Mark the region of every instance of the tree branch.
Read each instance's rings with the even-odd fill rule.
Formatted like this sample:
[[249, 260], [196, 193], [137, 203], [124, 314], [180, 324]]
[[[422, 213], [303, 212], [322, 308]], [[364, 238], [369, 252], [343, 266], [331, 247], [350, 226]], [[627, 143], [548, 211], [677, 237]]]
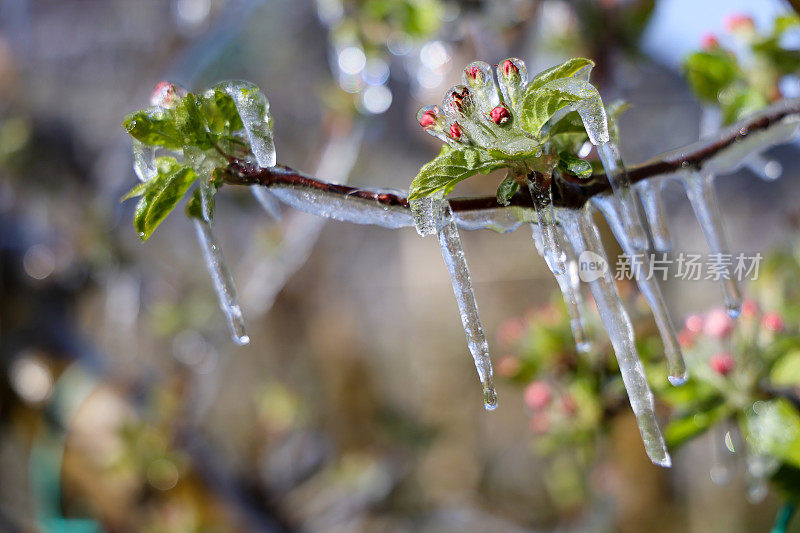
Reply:
[[[711, 165], [715, 170], [731, 171], [748, 155], [787, 141], [800, 123], [800, 98], [781, 101], [722, 131], [710, 139], [705, 139], [637, 165], [628, 167], [627, 171], [632, 183], [683, 171], [699, 171]], [[403, 227], [412, 223], [383, 224], [379, 221], [354, 220], [326, 212], [318, 206], [303, 205], [313, 203], [314, 195], [321, 195], [331, 200], [349, 204], [355, 209], [359, 205], [377, 212], [376, 207], [385, 211], [409, 210], [408, 198], [396, 194], [329, 183], [303, 174], [286, 166], [263, 168], [237, 160], [232, 160], [223, 179], [229, 184], [292, 189], [297, 200], [289, 203], [295, 207], [324, 216], [361, 223], [372, 223], [389, 227]], [[586, 180], [573, 175], [559, 174], [552, 181], [553, 205], [558, 208], [578, 209], [594, 196], [610, 192], [611, 188], [604, 172], [597, 172]], [[494, 196], [468, 198], [450, 198], [449, 202], [454, 213], [462, 218], [481, 211], [507, 209], [498, 203]], [[531, 197], [520, 190], [511, 200], [509, 207], [533, 208]], [[304, 200], [298, 197], [305, 193]]]

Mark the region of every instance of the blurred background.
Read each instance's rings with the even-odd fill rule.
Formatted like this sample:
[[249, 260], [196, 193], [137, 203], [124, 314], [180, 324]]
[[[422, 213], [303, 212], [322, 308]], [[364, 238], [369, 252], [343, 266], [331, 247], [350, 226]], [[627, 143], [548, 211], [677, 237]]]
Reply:
[[[577, 503], [554, 501], [549, 460], [536, 453], [522, 387], [500, 379], [500, 409], [487, 414], [437, 244], [408, 229], [398, 231], [319, 220], [284, 208], [280, 222], [269, 217], [247, 191], [227, 186], [217, 198], [217, 234], [239, 289], [251, 343], [243, 348], [231, 343], [188, 219], [170, 216], [147, 244], [140, 243], [131, 222], [135, 203], [118, 200], [135, 182], [129, 138], [120, 125], [126, 114], [146, 106], [155, 83], [167, 79], [199, 91], [222, 79], [249, 79], [261, 87], [272, 105], [278, 161], [323, 179], [376, 188], [403, 189], [440, 144], [420, 130], [414, 116], [421, 105], [437, 103], [470, 61], [522, 57], [532, 73], [579, 54], [598, 62], [592, 77], [607, 102], [620, 97], [633, 105], [620, 122], [622, 153], [633, 164], [698, 139], [701, 106], [687, 86], [680, 64], [708, 32], [722, 33], [726, 14], [745, 11], [763, 28], [791, 7], [780, 0], [542, 0], [448, 1], [430, 0], [0, 0], [0, 531], [765, 531], [779, 506], [774, 496], [749, 504], [741, 470], [722, 486], [709, 478], [710, 438], [693, 441], [675, 453], [671, 471], [652, 467], [644, 453], [633, 418], [625, 409], [614, 420], [589, 474], [590, 496]], [[556, 285], [525, 229], [504, 235], [481, 231], [462, 233], [484, 324], [496, 358], [505, 355], [495, 339], [504, 322], [551, 302]], [[716, 181], [733, 252], [767, 252], [791, 243], [797, 208], [798, 146], [788, 144], [768, 154], [784, 166], [782, 179], [766, 183], [747, 170]], [[676, 250], [706, 251], [705, 243], [680, 185], [671, 183], [665, 193]], [[721, 291], [711, 282], [667, 283], [665, 295], [678, 323], [686, 313], [719, 305]], [[457, 194], [493, 194], [498, 180], [469, 180]], [[620, 250], [603, 225], [605, 244], [614, 255]]]

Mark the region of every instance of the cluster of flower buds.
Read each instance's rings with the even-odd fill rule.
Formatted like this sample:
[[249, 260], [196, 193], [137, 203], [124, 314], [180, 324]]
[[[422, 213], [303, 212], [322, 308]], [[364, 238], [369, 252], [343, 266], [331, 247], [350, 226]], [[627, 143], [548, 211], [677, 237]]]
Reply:
[[542, 434], [549, 432], [559, 421], [567, 421], [574, 418], [579, 408], [570, 392], [558, 393], [551, 384], [543, 380], [538, 380], [530, 383], [524, 391], [524, 401], [531, 415], [530, 426], [535, 433]]
[[175, 108], [178, 104], [188, 93], [185, 88], [178, 84], [166, 81], [160, 81], [151, 94], [150, 101], [151, 105], [169, 109]]
[[441, 106], [429, 105], [420, 109], [417, 115], [418, 122], [428, 133], [457, 148], [468, 145], [515, 150], [534, 150], [537, 144], [514, 124], [514, 116], [518, 112], [527, 82], [527, 70], [524, 62], [516, 58], [508, 58], [496, 66], [497, 84], [490, 65], [481, 61], [472, 62], [463, 70], [463, 84], [454, 86], [447, 91]]
[[[739, 13], [735, 13], [726, 17], [724, 23], [724, 27], [727, 32], [736, 36], [747, 39], [755, 35], [755, 24], [753, 18], [747, 15]], [[701, 47], [704, 51], [709, 52], [719, 50], [721, 45], [717, 37], [712, 33], [706, 33], [701, 38]]]

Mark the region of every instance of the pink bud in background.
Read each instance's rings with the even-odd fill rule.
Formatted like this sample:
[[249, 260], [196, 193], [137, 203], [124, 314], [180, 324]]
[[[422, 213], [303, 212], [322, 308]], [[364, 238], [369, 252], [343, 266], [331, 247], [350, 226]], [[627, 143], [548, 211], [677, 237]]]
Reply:
[[690, 348], [694, 343], [696, 334], [686, 329], [684, 329], [677, 334], [677, 340], [681, 348]]
[[768, 312], [763, 315], [762, 320], [762, 326], [768, 331], [777, 333], [783, 330], [785, 326], [784, 320], [780, 314], [776, 312]]
[[151, 95], [150, 101], [152, 106], [158, 106], [166, 108], [175, 108], [181, 100], [188, 94], [187, 90], [178, 84], [173, 83], [166, 81], [162, 81], [157, 84]]
[[690, 332], [695, 333], [699, 333], [703, 330], [704, 324], [704, 320], [702, 316], [698, 314], [692, 314], [687, 317], [684, 324], [685, 328]]
[[707, 33], [702, 36], [701, 41], [701, 48], [706, 51], [710, 51], [719, 47], [719, 42], [715, 35], [711, 33]]
[[542, 381], [534, 381], [527, 386], [524, 393], [524, 399], [527, 406], [533, 410], [540, 410], [547, 406], [550, 402], [552, 397], [552, 393], [550, 385], [546, 382]]
[[551, 426], [550, 419], [547, 413], [536, 413], [531, 416], [530, 422], [530, 426], [533, 431], [537, 434], [543, 434], [548, 432]]
[[520, 318], [510, 318], [501, 323], [498, 329], [497, 337], [499, 342], [506, 347], [510, 346], [517, 342], [523, 335], [525, 328], [525, 322]]
[[724, 309], [714, 309], [708, 313], [703, 330], [706, 335], [719, 339], [725, 338], [731, 334], [734, 324], [733, 320]]
[[735, 366], [735, 359], [730, 353], [722, 352], [712, 356], [709, 360], [709, 365], [714, 372], [722, 376], [726, 376], [732, 372]]
[[740, 13], [734, 13], [727, 16], [724, 21], [724, 27], [729, 32], [734, 32], [753, 29], [754, 27], [754, 22], [751, 16]]
[[521, 366], [519, 358], [511, 355], [506, 355], [499, 359], [496, 365], [497, 374], [506, 378], [511, 378], [517, 374]]
[[743, 301], [741, 311], [741, 316], [745, 318], [751, 318], [755, 316], [759, 313], [759, 308], [758, 304], [754, 301], [749, 299]]
[[577, 412], [577, 405], [573, 397], [569, 394], [565, 394], [561, 399], [561, 406], [566, 414], [572, 416]]

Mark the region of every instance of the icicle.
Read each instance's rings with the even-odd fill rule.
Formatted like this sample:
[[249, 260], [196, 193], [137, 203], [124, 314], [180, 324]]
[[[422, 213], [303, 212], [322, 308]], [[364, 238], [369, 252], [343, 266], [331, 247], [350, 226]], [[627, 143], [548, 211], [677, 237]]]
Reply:
[[280, 203], [274, 195], [272, 194], [264, 187], [252, 186], [250, 189], [253, 195], [267, 214], [274, 220], [281, 220]]
[[194, 218], [193, 221], [206, 264], [219, 300], [220, 307], [227, 319], [233, 340], [240, 345], [248, 344], [250, 339], [245, 330], [245, 326], [233, 279], [225, 263], [220, 249], [216, 242], [211, 225], [206, 221]]
[[565, 255], [559, 241], [557, 223], [552, 203], [551, 178], [548, 176], [543, 179], [541, 184], [528, 180], [528, 186], [534, 206], [537, 217], [541, 235], [545, 261], [550, 269], [556, 276], [565, 273]]
[[440, 246], [444, 260], [449, 272], [467, 340], [468, 347], [471, 353], [483, 387], [484, 407], [488, 410], [494, 410], [497, 406], [497, 397], [493, 381], [493, 373], [487, 341], [479, 318], [477, 305], [464, 252], [458, 230], [448, 203], [440, 199], [435, 201], [437, 212], [437, 227]]
[[563, 226], [564, 230], [581, 262], [592, 261], [605, 264], [605, 269], [596, 276], [587, 280], [597, 305], [601, 320], [610, 338], [633, 411], [636, 417], [647, 454], [655, 464], [665, 467], [671, 466], [671, 460], [655, 415], [653, 397], [646, 379], [643, 366], [636, 350], [633, 328], [627, 313], [616, 290], [603, 246], [587, 205], [580, 210], [559, 210], [559, 219]]
[[653, 241], [653, 246], [656, 251], [666, 252], [671, 250], [672, 246], [671, 237], [666, 217], [666, 210], [662, 200], [661, 190], [663, 183], [662, 178], [652, 178], [636, 184], [644, 209], [646, 217]]
[[613, 196], [605, 194], [596, 196], [592, 199], [592, 203], [602, 212], [624, 252], [631, 258], [636, 257], [642, 260], [631, 261], [631, 267], [638, 286], [645, 297], [651, 309], [661, 336], [668, 367], [668, 379], [672, 385], [677, 386], [684, 384], [687, 378], [685, 365], [675, 331], [659, 284], [656, 276], [650, 275], [652, 266], [652, 255], [647, 252], [637, 252], [626, 230], [619, 205]]
[[779, 178], [783, 172], [783, 168], [780, 162], [772, 159], [767, 159], [758, 153], [750, 155], [745, 162], [746, 167], [764, 181], [773, 181]]
[[144, 145], [139, 139], [132, 138], [133, 146], [134, 170], [139, 180], [143, 182], [154, 178], [158, 173], [155, 160], [157, 147]]
[[214, 197], [215, 191], [211, 181], [212, 173], [218, 164], [213, 158], [207, 157], [204, 151], [194, 146], [185, 146], [183, 152], [186, 159], [192, 166], [199, 177], [198, 182], [199, 182], [202, 214], [204, 219], [209, 223], [213, 222], [214, 210]]
[[[713, 254], [728, 254], [728, 249], [724, 235], [723, 227], [713, 183], [714, 174], [708, 173], [689, 172], [683, 175], [681, 180], [687, 192], [688, 197], [706, 239], [709, 248]], [[729, 315], [735, 319], [741, 312], [741, 294], [730, 264], [723, 264], [719, 266], [726, 271], [721, 277], [722, 285], [726, 308]]]
[[433, 195], [416, 199], [410, 200], [410, 207], [414, 222], [415, 227], [419, 235], [423, 237], [436, 234], [437, 233], [438, 213], [443, 196], [442, 194], [438, 193]]
[[269, 102], [257, 86], [249, 82], [241, 81], [227, 81], [214, 88], [227, 92], [233, 99], [250, 141], [251, 150], [259, 166], [263, 168], [275, 166], [276, 158], [272, 132], [272, 123], [269, 111]]
[[[580, 283], [577, 260], [571, 247], [563, 243], [563, 236], [561, 236], [563, 248], [565, 255], [564, 270], [560, 273], [553, 272], [562, 294], [570, 319], [570, 325], [576, 345], [577, 350], [581, 353], [587, 353], [591, 351], [592, 345], [586, 334], [583, 316], [584, 303], [580, 288]], [[532, 236], [538, 253], [545, 259], [545, 253], [542, 241], [540, 229], [538, 225], [531, 224]]]

